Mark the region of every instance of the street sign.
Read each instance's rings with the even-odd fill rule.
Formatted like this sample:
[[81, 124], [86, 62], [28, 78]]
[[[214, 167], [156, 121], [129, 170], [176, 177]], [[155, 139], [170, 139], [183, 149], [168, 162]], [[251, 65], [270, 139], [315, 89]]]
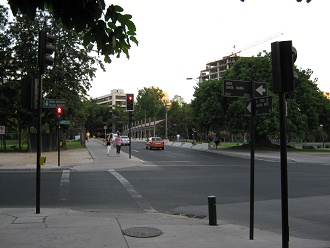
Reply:
[[56, 108], [58, 106], [65, 106], [66, 104], [65, 100], [61, 99], [43, 99], [43, 108]]
[[69, 125], [70, 123], [70, 121], [68, 120], [62, 120], [61, 119], [60, 124], [65, 125]]
[[[227, 97], [236, 97], [251, 98], [251, 90], [252, 82], [250, 81], [230, 80], [224, 80], [224, 96]], [[262, 97], [267, 95], [267, 83], [255, 82], [255, 97]]]
[[5, 126], [0, 126], [0, 134], [5, 134]]
[[[268, 96], [260, 98], [255, 98], [255, 105], [256, 103], [255, 110], [255, 114], [258, 115], [264, 114], [268, 114], [272, 113], [272, 96]], [[251, 115], [251, 99], [247, 100], [246, 101], [245, 107], [246, 105], [245, 111], [245, 115]]]

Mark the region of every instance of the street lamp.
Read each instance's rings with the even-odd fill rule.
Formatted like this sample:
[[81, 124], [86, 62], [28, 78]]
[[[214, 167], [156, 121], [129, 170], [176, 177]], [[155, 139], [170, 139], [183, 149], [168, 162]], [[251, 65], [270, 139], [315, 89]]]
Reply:
[[320, 124], [320, 127], [322, 132], [321, 133], [322, 137], [323, 149], [325, 148], [324, 145], [324, 137], [323, 124]]
[[165, 139], [168, 139], [168, 121], [167, 116], [170, 105], [170, 102], [168, 100], [164, 100], [165, 110]]
[[198, 83], [200, 82], [198, 80], [194, 78], [189, 77], [185, 79], [188, 80], [193, 80], [197, 82]]

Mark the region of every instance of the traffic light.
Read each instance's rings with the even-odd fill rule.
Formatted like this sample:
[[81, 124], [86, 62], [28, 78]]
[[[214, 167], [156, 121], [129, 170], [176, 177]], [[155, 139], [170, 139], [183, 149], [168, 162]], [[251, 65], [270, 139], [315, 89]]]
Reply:
[[129, 111], [134, 111], [134, 94], [126, 94], [126, 110]]
[[54, 45], [53, 44], [55, 41], [55, 37], [52, 35], [47, 34], [45, 31], [40, 31], [39, 34], [39, 44], [38, 63], [39, 67], [40, 65], [41, 74], [43, 74], [45, 70], [46, 66], [50, 66], [53, 65], [54, 61], [54, 59], [51, 55], [54, 53], [55, 49]]
[[63, 115], [63, 108], [61, 106], [57, 106], [56, 109], [56, 115], [57, 119], [60, 119], [58, 120], [62, 119]]
[[298, 77], [297, 73], [293, 71], [294, 67], [294, 63], [297, 57], [297, 53], [296, 49], [292, 45], [292, 41], [284, 41], [280, 42], [275, 42], [271, 44], [272, 66], [273, 90], [275, 93], [279, 93], [290, 92], [294, 90], [297, 82]]

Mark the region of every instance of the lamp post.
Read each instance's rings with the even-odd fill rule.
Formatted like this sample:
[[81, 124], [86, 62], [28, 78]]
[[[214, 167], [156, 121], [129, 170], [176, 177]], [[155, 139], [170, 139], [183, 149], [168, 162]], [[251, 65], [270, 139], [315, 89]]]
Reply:
[[323, 124], [320, 124], [320, 127], [322, 132], [321, 133], [322, 137], [322, 141], [323, 145], [322, 144], [323, 150], [325, 148], [324, 145], [324, 137]]
[[193, 80], [197, 82], [198, 84], [199, 82], [200, 81], [194, 78], [189, 77], [185, 79], [188, 80]]
[[168, 139], [168, 117], [167, 119], [168, 111], [170, 106], [170, 102], [168, 100], [164, 100], [165, 110], [165, 139]]

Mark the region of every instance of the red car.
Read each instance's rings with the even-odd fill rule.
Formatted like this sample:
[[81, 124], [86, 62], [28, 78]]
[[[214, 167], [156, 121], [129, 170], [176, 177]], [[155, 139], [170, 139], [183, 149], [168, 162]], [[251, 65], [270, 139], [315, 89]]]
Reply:
[[151, 137], [147, 139], [146, 144], [146, 149], [148, 149], [149, 147], [150, 150], [154, 148], [156, 148], [164, 150], [164, 140], [163, 142], [162, 138], [158, 137]]

